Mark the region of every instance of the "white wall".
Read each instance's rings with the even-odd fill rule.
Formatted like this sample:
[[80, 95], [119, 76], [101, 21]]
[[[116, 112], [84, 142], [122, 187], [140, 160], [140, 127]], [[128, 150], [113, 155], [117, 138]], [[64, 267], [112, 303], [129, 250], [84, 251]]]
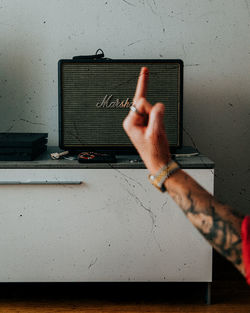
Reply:
[[250, 212], [250, 129], [250, 0], [60, 0], [0, 0], [0, 102], [1, 108], [0, 131], [49, 131], [49, 145], [57, 145], [58, 132], [57, 113], [57, 61], [61, 58], [70, 58], [74, 55], [85, 54], [93, 54], [97, 48], [101, 47], [109, 58], [182, 58], [185, 64], [184, 99], [184, 143], [189, 144], [193, 142], [203, 152], [216, 162], [216, 194], [221, 200], [229, 203], [239, 209]]

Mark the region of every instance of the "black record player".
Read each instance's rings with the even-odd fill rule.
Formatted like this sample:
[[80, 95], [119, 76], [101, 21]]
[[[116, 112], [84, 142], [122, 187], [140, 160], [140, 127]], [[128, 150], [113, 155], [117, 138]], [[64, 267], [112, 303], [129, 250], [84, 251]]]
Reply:
[[0, 161], [26, 161], [33, 160], [39, 156], [42, 153], [47, 150], [47, 141], [48, 133], [0, 133]]

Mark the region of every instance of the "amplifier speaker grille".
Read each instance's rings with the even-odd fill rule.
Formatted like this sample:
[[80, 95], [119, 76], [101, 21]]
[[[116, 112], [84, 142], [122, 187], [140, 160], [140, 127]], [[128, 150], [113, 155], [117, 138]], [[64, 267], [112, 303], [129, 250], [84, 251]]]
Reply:
[[142, 66], [147, 66], [149, 69], [149, 78], [147, 94], [147, 98], [150, 103], [163, 102], [165, 105], [165, 123], [169, 141], [171, 146], [180, 146], [181, 99], [182, 63], [180, 62], [124, 62], [115, 61], [109, 62], [76, 62], [62, 59], [59, 63], [60, 135], [60, 146], [69, 148], [98, 147], [131, 147], [132, 145], [122, 127], [122, 121], [128, 113], [134, 94], [139, 72]]

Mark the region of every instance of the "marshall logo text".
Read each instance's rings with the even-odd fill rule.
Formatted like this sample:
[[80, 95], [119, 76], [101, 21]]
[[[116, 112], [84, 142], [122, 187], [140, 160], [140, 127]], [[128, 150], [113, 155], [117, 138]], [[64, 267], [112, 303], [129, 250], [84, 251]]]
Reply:
[[105, 95], [105, 96], [101, 102], [97, 102], [96, 107], [99, 108], [130, 108], [130, 107], [133, 103], [131, 100], [130, 102], [130, 98], [126, 98], [128, 99], [122, 101], [119, 99], [118, 98], [114, 100], [113, 98], [112, 100], [113, 95]]

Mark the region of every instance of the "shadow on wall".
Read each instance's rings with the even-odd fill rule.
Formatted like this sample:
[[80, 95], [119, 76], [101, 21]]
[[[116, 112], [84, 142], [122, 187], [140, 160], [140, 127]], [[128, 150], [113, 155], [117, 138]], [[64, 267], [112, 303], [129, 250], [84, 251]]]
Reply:
[[[250, 136], [250, 130], [249, 126], [250, 116], [249, 97], [247, 94], [237, 95], [232, 81], [231, 89], [225, 89], [218, 87], [216, 89], [206, 90], [202, 93], [196, 92], [194, 96], [190, 94], [185, 94], [186, 104], [184, 107], [184, 144], [189, 145], [195, 145], [200, 152], [210, 157], [215, 163], [215, 196], [221, 201], [227, 203], [235, 208], [245, 214], [250, 214]], [[245, 93], [249, 93], [248, 89]]]
[[[31, 42], [26, 51], [22, 50], [18, 51], [14, 49], [10, 49], [0, 53], [0, 105], [1, 109], [0, 122], [0, 132], [47, 132], [47, 124], [41, 122], [43, 114], [43, 109], [35, 104], [39, 102], [38, 98], [42, 96], [41, 78], [39, 75], [41, 65], [38, 58], [35, 62], [32, 58], [32, 44]], [[15, 42], [15, 48], [19, 45]], [[11, 43], [8, 43], [8, 47], [10, 47]], [[34, 77], [34, 72], [37, 75]], [[36, 82], [34, 89], [34, 82]]]

